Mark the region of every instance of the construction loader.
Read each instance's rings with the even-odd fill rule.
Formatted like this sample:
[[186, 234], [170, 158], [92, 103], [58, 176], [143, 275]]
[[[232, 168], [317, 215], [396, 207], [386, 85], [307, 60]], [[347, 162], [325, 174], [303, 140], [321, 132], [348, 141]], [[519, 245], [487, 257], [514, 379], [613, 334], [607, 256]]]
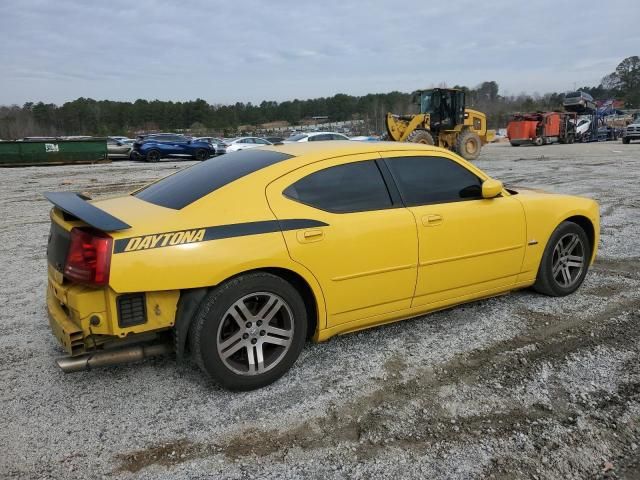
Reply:
[[419, 113], [412, 115], [396, 115], [388, 112], [386, 116], [387, 140], [394, 141], [405, 141], [440, 146], [454, 151], [470, 162], [479, 156], [482, 145], [492, 141], [495, 137], [495, 132], [487, 129], [486, 114], [475, 110], [465, 108], [465, 92], [457, 89], [449, 89], [438, 88], [414, 92], [414, 101], [419, 107]]

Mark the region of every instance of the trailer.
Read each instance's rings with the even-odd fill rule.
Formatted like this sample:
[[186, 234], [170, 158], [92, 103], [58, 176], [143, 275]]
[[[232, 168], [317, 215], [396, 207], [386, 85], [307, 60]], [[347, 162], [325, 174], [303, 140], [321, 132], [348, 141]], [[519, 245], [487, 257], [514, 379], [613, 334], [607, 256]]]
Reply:
[[576, 136], [576, 113], [571, 113], [554, 111], [552, 112], [541, 112], [521, 114], [516, 114], [512, 116], [507, 126], [507, 136], [512, 146], [518, 146], [526, 144], [532, 144], [538, 146], [554, 143], [574, 143]]

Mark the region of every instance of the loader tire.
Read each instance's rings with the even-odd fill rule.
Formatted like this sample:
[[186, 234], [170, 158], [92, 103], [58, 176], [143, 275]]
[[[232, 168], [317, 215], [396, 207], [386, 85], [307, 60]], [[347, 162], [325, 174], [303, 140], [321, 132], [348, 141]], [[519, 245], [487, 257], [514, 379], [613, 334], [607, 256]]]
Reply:
[[434, 145], [434, 141], [431, 133], [425, 130], [415, 130], [410, 133], [406, 140], [408, 142], [415, 143], [419, 143], [429, 145]]
[[454, 150], [466, 160], [471, 161], [477, 159], [480, 153], [482, 144], [478, 135], [474, 132], [470, 130], [465, 130], [461, 132], [456, 140]]

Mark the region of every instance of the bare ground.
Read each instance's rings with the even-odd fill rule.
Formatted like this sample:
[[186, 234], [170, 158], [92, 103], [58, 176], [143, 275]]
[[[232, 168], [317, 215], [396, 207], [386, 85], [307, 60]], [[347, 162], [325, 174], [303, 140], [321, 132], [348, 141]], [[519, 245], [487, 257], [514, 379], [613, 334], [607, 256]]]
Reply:
[[259, 391], [239, 394], [227, 392], [206, 381], [194, 366], [165, 358], [73, 375], [59, 373], [51, 360], [61, 353], [48, 329], [44, 300], [46, 280], [45, 246], [48, 230], [47, 205], [40, 192], [51, 190], [81, 190], [97, 197], [123, 193], [185, 165], [171, 161], [153, 165], [122, 162], [104, 165], [1, 170], [0, 262], [4, 274], [0, 278], [0, 406], [0, 477], [45, 478], [349, 478], [539, 478], [640, 478], [640, 190], [640, 145], [602, 144], [512, 148], [506, 144], [485, 147], [478, 166], [506, 182], [595, 197], [601, 202], [602, 234], [599, 258], [578, 293], [558, 300], [523, 291], [307, 346], [292, 372], [275, 384]]

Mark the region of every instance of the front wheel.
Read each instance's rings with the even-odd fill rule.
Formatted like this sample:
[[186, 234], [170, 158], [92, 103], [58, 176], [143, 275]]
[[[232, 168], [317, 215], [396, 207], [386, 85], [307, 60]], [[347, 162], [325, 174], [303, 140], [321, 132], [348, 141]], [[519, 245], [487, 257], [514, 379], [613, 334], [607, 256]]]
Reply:
[[583, 282], [587, 272], [591, 255], [591, 248], [585, 231], [578, 225], [572, 222], [563, 222], [556, 229], [551, 236], [546, 247], [542, 258], [534, 288], [538, 292], [551, 296], [563, 296], [573, 293]]
[[161, 153], [157, 150], [150, 150], [146, 155], [146, 161], [149, 162], [156, 163], [154, 162], [159, 162], [161, 158]]
[[207, 150], [203, 149], [197, 149], [194, 155], [194, 159], [198, 161], [203, 161], [209, 158], [209, 154]]
[[195, 320], [190, 337], [192, 354], [202, 370], [223, 387], [233, 390], [250, 390], [266, 386], [281, 377], [295, 362], [303, 347], [307, 331], [307, 317], [305, 305], [298, 291], [289, 283], [276, 275], [260, 272], [240, 276], [225, 283], [213, 290], [203, 301]]
[[623, 137], [622, 139], [622, 143], [625, 144], [629, 144], [630, 142], [630, 138], [628, 137]]
[[430, 132], [426, 130], [416, 129], [408, 135], [406, 141], [412, 143], [417, 143], [429, 145], [434, 145], [434, 141], [433, 137]]

